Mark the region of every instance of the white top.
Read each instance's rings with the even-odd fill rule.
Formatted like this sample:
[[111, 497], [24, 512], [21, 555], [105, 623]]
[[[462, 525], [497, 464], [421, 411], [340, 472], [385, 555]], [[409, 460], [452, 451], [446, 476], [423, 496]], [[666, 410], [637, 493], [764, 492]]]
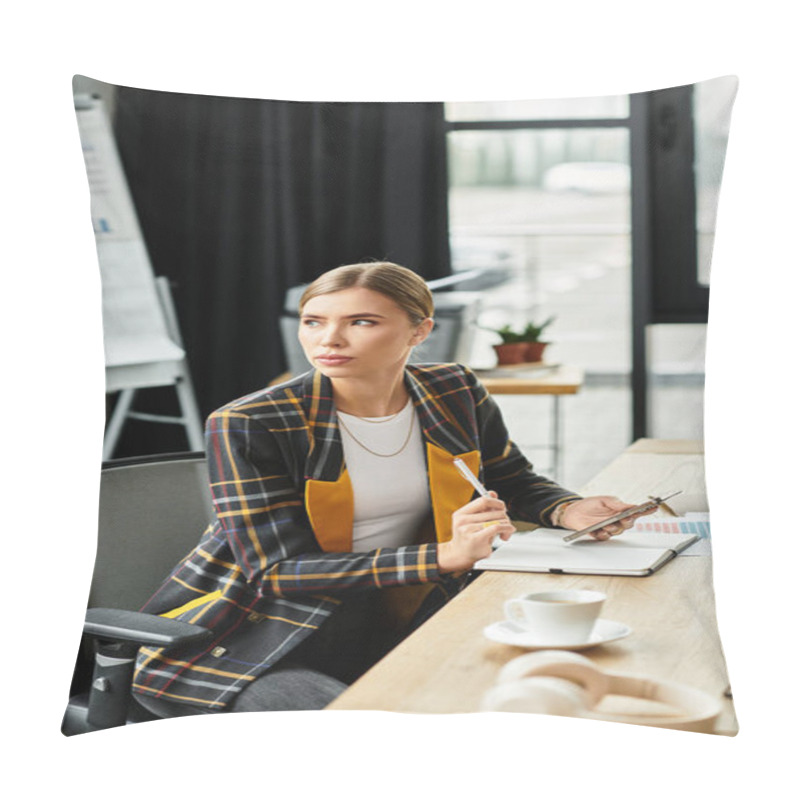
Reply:
[[[413, 405], [410, 399], [402, 411], [389, 417], [362, 418], [337, 411], [346, 467], [353, 487], [354, 504], [353, 552], [366, 552], [381, 547], [398, 547], [412, 543], [419, 527], [431, 510], [431, 505], [422, 435]], [[382, 457], [369, 452], [365, 448], [381, 454], [395, 453], [402, 448], [410, 430], [408, 445], [392, 457]]]

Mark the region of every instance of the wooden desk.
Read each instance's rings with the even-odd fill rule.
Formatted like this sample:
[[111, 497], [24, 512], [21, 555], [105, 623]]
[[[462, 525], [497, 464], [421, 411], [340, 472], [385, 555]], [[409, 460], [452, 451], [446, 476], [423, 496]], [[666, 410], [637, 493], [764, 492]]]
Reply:
[[561, 396], [566, 395], [574, 395], [581, 389], [584, 379], [583, 370], [571, 366], [557, 365], [545, 371], [533, 371], [524, 365], [516, 365], [495, 370], [475, 370], [475, 374], [490, 393], [501, 394], [551, 395], [553, 399], [550, 443], [544, 447], [552, 451], [552, 476], [558, 481], [560, 472], [560, 457], [562, 448], [561, 417]]
[[[506, 599], [529, 592], [560, 588], [593, 588], [608, 594], [602, 617], [623, 622], [633, 629], [630, 637], [582, 652], [599, 666], [618, 673], [636, 673], [683, 682], [721, 697], [729, 684], [716, 622], [710, 557], [681, 555], [650, 577], [561, 576], [487, 571], [331, 704], [329, 709], [362, 709], [411, 712], [456, 713], [478, 711], [483, 694], [493, 684], [502, 665], [527, 651], [520, 648], [493, 643], [484, 637], [481, 629], [503, 617], [502, 606]], [[582, 492], [645, 496], [669, 484], [684, 487], [686, 498], [699, 498], [705, 504], [703, 456], [698, 445], [642, 440], [624, 452], [585, 487]], [[732, 702], [725, 699], [725, 709], [717, 724], [717, 733], [732, 735], [738, 730]], [[632, 714], [636, 710], [616, 704], [614, 710]], [[678, 510], [704, 510], [696, 507]]]

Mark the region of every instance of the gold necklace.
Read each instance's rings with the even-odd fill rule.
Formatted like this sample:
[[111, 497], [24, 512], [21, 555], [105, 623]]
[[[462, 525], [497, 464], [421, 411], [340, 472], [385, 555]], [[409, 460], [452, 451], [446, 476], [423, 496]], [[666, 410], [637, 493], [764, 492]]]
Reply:
[[[364, 422], [372, 424], [380, 424], [391, 421], [399, 415], [404, 409], [400, 409], [402, 410], [394, 413], [395, 414], [388, 415], [384, 417], [376, 418], [362, 417], [357, 415], [351, 414], [351, 415]], [[347, 413], [346, 411], [341, 413]]]
[[403, 443], [399, 449], [393, 453], [385, 454], [376, 452], [368, 447], [359, 440], [348, 427], [345, 423], [341, 415], [337, 415], [339, 423], [358, 446], [375, 456], [386, 458], [393, 457], [401, 453], [407, 446], [410, 440], [412, 432], [414, 428], [415, 414], [412, 409], [409, 429]]
[[373, 418], [361, 416], [340, 410], [340, 413], [344, 413], [354, 417], [364, 422], [372, 424], [381, 424], [389, 421], [395, 418], [405, 410], [410, 401], [410, 398], [399, 411], [392, 414], [377, 418]]

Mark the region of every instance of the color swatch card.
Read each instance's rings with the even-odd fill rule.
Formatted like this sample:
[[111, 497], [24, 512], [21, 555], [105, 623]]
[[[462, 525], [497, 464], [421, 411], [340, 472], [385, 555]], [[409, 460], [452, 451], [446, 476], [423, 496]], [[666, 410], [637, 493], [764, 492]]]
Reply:
[[695, 534], [699, 540], [680, 554], [684, 556], [701, 555], [711, 555], [709, 512], [689, 512], [682, 516], [678, 517], [645, 516], [637, 520], [631, 531], [638, 533], [671, 534]]

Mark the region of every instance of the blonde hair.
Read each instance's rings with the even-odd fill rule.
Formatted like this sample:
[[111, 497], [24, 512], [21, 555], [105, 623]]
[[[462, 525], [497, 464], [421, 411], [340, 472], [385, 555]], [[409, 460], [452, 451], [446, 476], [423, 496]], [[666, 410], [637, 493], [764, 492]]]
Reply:
[[314, 297], [356, 287], [362, 287], [381, 293], [396, 303], [407, 314], [413, 325], [418, 325], [425, 319], [433, 316], [434, 312], [433, 298], [425, 281], [416, 273], [409, 269], [390, 262], [369, 262], [341, 266], [325, 272], [312, 282], [305, 290], [299, 301], [299, 310], [301, 314], [306, 303]]

